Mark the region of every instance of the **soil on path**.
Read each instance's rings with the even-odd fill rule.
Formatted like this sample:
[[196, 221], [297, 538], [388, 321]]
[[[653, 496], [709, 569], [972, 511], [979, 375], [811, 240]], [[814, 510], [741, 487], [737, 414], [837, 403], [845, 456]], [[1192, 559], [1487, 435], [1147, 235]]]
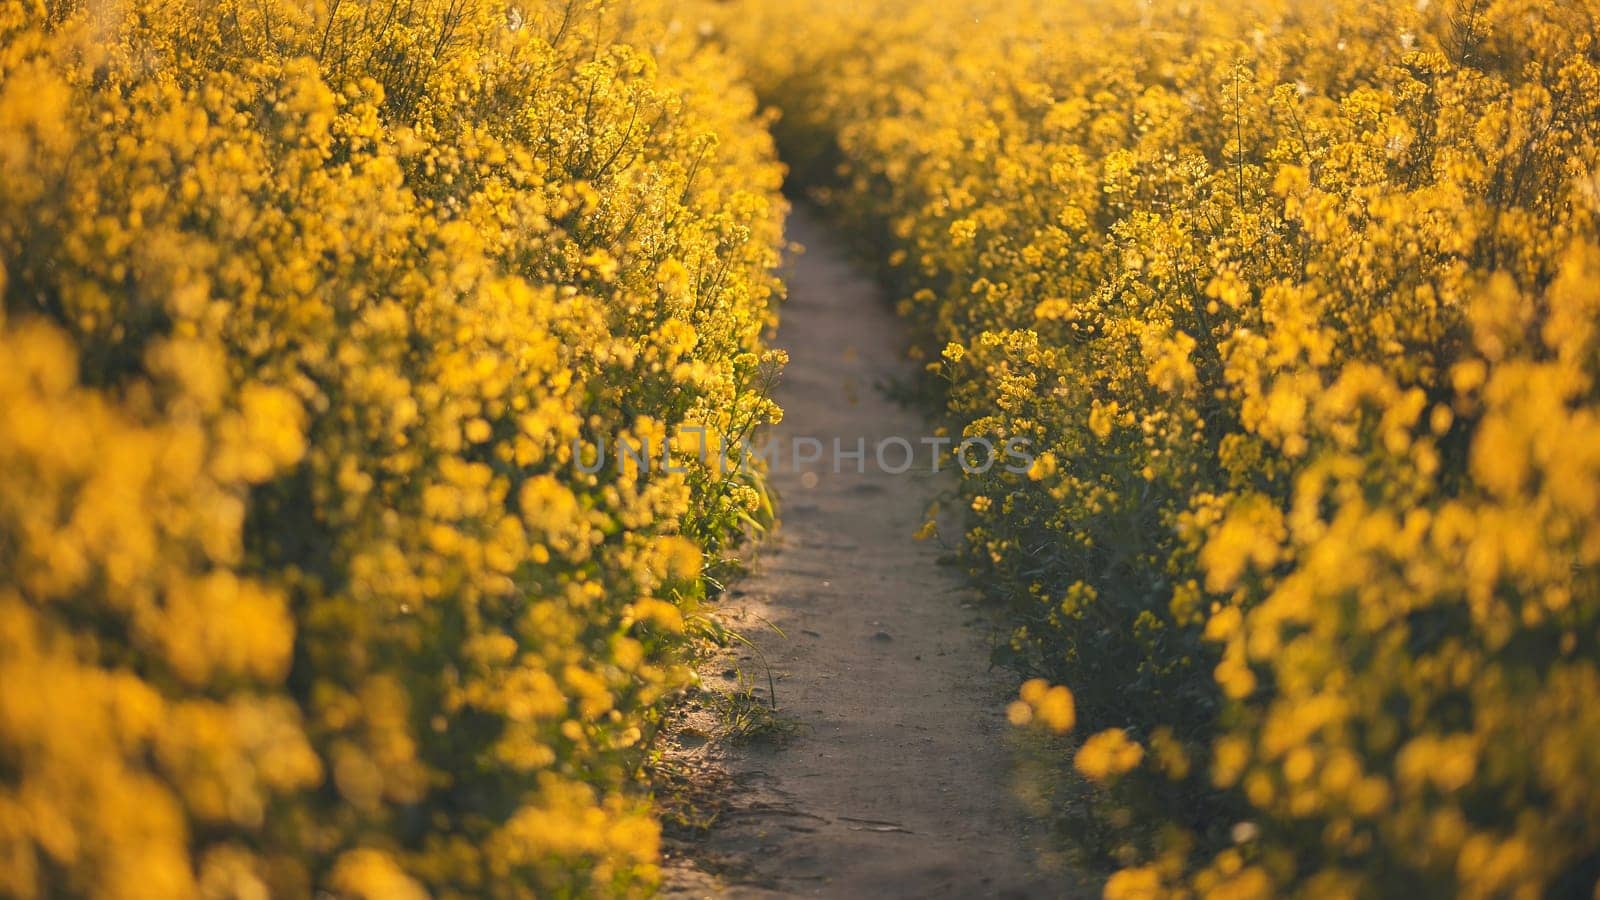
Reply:
[[[851, 264], [842, 248], [802, 209], [791, 218], [791, 237], [807, 249], [789, 264], [789, 295], [777, 341], [792, 357], [777, 392], [786, 416], [774, 435], [786, 455], [795, 437], [816, 437], [824, 446], [822, 463], [797, 471], [786, 462], [773, 473], [782, 523], [722, 609], [726, 619], [761, 649], [739, 665], [764, 697], [767, 682], [761, 656], [775, 677], [778, 711], [792, 727], [783, 739], [709, 748], [722, 781], [715, 824], [693, 844], [669, 846], [666, 896], [983, 897], [1056, 897], [1082, 894], [1065, 877], [1037, 872], [1030, 828], [1012, 801], [1004, 709], [1015, 681], [988, 663], [993, 629], [973, 603], [958, 569], [939, 565], [940, 542], [913, 540], [930, 501], [952, 482], [928, 472], [931, 451], [917, 440], [931, 431], [920, 414], [886, 397], [882, 385], [918, 377], [904, 353], [904, 331], [873, 282]], [[905, 437], [918, 451], [916, 468], [899, 476], [878, 470], [872, 452], [880, 438]], [[859, 475], [847, 458], [839, 475], [831, 471], [833, 437], [848, 451], [865, 439], [867, 472]], [[708, 682], [728, 674], [707, 672]]]

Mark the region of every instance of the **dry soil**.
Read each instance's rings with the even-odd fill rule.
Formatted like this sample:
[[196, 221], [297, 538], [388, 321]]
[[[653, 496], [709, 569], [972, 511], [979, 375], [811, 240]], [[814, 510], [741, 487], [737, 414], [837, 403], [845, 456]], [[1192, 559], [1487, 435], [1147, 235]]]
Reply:
[[[939, 564], [941, 541], [913, 539], [931, 500], [952, 486], [949, 476], [928, 473], [929, 450], [918, 445], [918, 468], [898, 475], [878, 470], [870, 455], [879, 439], [899, 435], [915, 444], [931, 427], [918, 412], [888, 397], [882, 387], [918, 377], [905, 355], [905, 331], [874, 284], [815, 219], [802, 210], [793, 215], [790, 238], [806, 248], [789, 262], [789, 294], [776, 340], [792, 356], [777, 393], [786, 416], [774, 435], [785, 453], [795, 437], [812, 436], [824, 442], [824, 458], [809, 474], [780, 464], [772, 477], [781, 498], [781, 525], [758, 552], [753, 573], [730, 592], [723, 613], [760, 648], [733, 660], [764, 698], [769, 665], [787, 736], [701, 750], [720, 772], [719, 812], [707, 835], [668, 847], [667, 896], [982, 897], [1056, 897], [1082, 894], [1068, 877], [1037, 871], [1033, 829], [1011, 798], [1010, 755], [1003, 712], [1016, 680], [988, 663], [995, 630], [974, 603], [959, 568]], [[832, 438], [850, 450], [863, 437], [868, 448], [868, 473], [831, 472]], [[729, 660], [712, 663], [705, 678], [726, 688]]]

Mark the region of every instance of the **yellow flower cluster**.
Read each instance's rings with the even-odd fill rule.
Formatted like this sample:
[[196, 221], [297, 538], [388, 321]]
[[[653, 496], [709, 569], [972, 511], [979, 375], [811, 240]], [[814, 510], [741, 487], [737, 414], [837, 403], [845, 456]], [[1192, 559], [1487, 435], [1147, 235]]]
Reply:
[[[964, 433], [1027, 438], [1041, 455], [1030, 473], [969, 476], [973, 570], [1020, 618], [1007, 660], [1038, 678], [1009, 712], [1014, 723], [1078, 722], [1096, 734], [1078, 750], [1077, 769], [1097, 780], [1105, 859], [1123, 867], [1108, 896], [1587, 896], [1600, 850], [1600, 140], [1600, 5], [1591, 0], [1144, 0], [962, 2], [751, 0], [724, 21], [760, 92], [784, 112], [776, 133], [815, 195], [882, 252], [886, 274]], [[1070, 686], [1071, 716], [1045, 685]]]
[[1076, 769], [1092, 780], [1099, 782], [1109, 781], [1136, 768], [1143, 759], [1144, 751], [1140, 744], [1130, 741], [1124, 729], [1112, 728], [1100, 732], [1087, 738], [1077, 752], [1074, 761]]
[[1056, 733], [1070, 732], [1076, 724], [1076, 711], [1074, 697], [1068, 688], [1059, 685], [1051, 686], [1042, 678], [1033, 678], [1024, 683], [1019, 690], [1019, 699], [1009, 705], [1007, 711], [1008, 720], [1014, 725], [1020, 727], [1036, 723]]
[[777, 414], [765, 392], [779, 358], [760, 346], [774, 309], [782, 203], [773, 144], [729, 61], [662, 3], [299, 0], [0, 0], [0, 895], [8, 897], [541, 897], [638, 893], [654, 883], [659, 832], [635, 780], [666, 699], [687, 682], [685, 618], [704, 589], [702, 569], [764, 507], [758, 479], [702, 466], [693, 454], [646, 472], [574, 466], [602, 444], [694, 426], [734, 439]]

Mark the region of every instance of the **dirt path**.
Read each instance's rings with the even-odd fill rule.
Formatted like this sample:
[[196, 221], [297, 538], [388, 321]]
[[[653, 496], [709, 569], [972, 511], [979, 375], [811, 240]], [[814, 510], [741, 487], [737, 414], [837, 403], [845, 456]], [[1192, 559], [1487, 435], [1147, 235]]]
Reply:
[[[778, 392], [786, 417], [777, 432], [785, 454], [794, 437], [815, 436], [826, 448], [814, 478], [783, 465], [773, 478], [782, 498], [780, 529], [760, 552], [754, 575], [740, 583], [727, 607], [735, 627], [758, 643], [775, 676], [779, 711], [797, 726], [786, 739], [723, 749], [724, 806], [708, 836], [686, 851], [700, 866], [668, 865], [668, 896], [1049, 897], [1075, 894], [1069, 883], [1035, 874], [1028, 829], [1011, 804], [1003, 711], [1011, 681], [988, 665], [990, 629], [968, 599], [958, 570], [937, 564], [940, 544], [913, 540], [928, 503], [948, 482], [927, 473], [930, 450], [918, 445], [918, 468], [900, 476], [876, 470], [871, 451], [881, 437], [902, 436], [914, 444], [930, 431], [918, 414], [883, 396], [882, 382], [916, 377], [903, 352], [903, 330], [874, 286], [804, 211], [794, 213], [790, 235], [807, 249], [792, 265], [779, 341], [792, 357]], [[832, 439], [838, 435], [847, 451], [862, 436], [868, 448], [867, 473], [831, 473]], [[739, 664], [763, 689], [767, 683], [758, 656]]]

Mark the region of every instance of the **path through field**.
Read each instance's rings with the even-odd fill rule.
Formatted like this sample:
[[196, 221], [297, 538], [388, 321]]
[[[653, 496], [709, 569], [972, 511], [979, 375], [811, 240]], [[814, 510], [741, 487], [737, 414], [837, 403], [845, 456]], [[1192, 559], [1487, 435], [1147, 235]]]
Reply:
[[[716, 825], [687, 855], [700, 859], [699, 870], [669, 865], [667, 894], [679, 896], [974, 897], [1052, 897], [1072, 893], [1067, 884], [1035, 874], [1026, 823], [1011, 808], [1003, 711], [1012, 682], [988, 664], [990, 629], [967, 598], [959, 569], [939, 565], [940, 544], [913, 540], [927, 504], [947, 481], [927, 473], [929, 450], [919, 446], [920, 475], [877, 472], [870, 455], [879, 438], [900, 435], [914, 443], [930, 431], [920, 415], [884, 396], [880, 384], [917, 376], [903, 354], [903, 330], [874, 285], [804, 211], [794, 213], [790, 235], [807, 249], [792, 265], [778, 341], [792, 356], [778, 393], [786, 416], [776, 432], [785, 450], [793, 437], [817, 436], [828, 449], [815, 480], [782, 465], [774, 478], [782, 497], [780, 530], [760, 551], [753, 576], [739, 583], [726, 609], [735, 627], [758, 643], [774, 673], [779, 711], [797, 725], [791, 737], [731, 747], [720, 764], [730, 779]], [[837, 435], [848, 450], [863, 436], [868, 446], [868, 473], [831, 474], [831, 441]], [[767, 683], [757, 655], [739, 666], [763, 689]]]

